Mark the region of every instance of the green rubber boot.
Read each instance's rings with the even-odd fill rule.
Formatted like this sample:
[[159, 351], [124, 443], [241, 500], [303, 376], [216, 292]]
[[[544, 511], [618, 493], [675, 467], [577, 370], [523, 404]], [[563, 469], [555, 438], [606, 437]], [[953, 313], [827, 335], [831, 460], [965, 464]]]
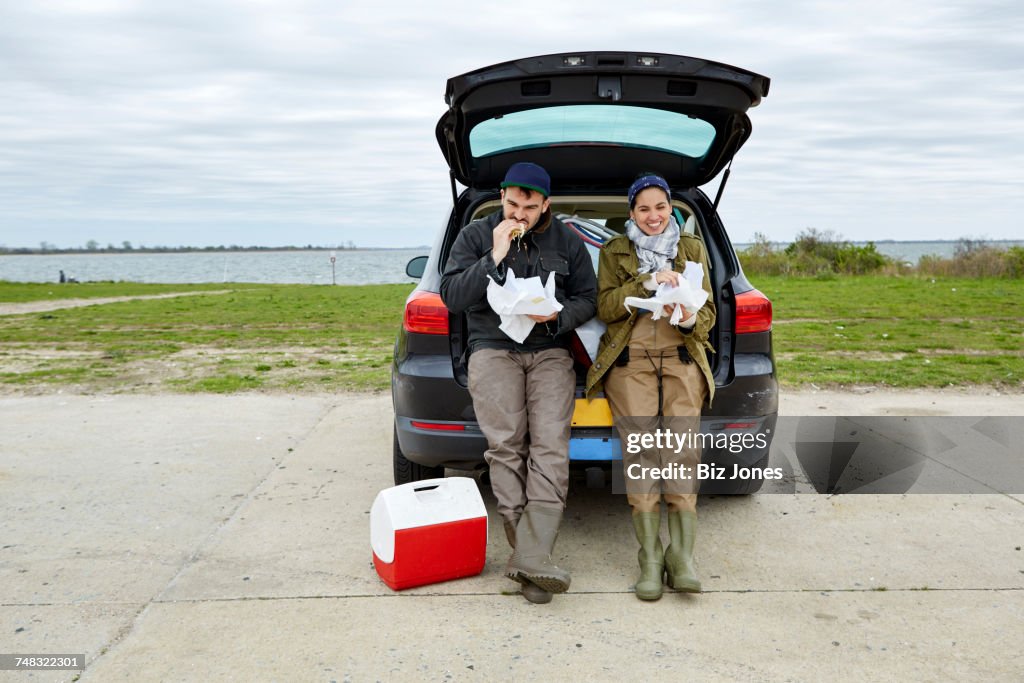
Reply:
[[505, 534], [510, 547], [514, 550], [516, 545], [516, 527], [518, 519], [512, 520], [514, 519], [504, 518], [503, 522]]
[[693, 562], [693, 553], [697, 522], [696, 513], [687, 511], [670, 511], [668, 513], [668, 521], [670, 544], [665, 553], [665, 564], [668, 575], [668, 585], [681, 592], [696, 593], [701, 592], [701, 585], [696, 575]]
[[640, 576], [636, 583], [635, 592], [638, 599], [651, 601], [660, 599], [663, 591], [663, 577], [665, 565], [664, 552], [660, 537], [660, 527], [661, 515], [660, 510], [656, 512], [644, 512], [634, 513], [632, 517], [635, 531], [640, 545], [638, 556], [640, 571]]
[[[515, 580], [521, 583], [521, 594], [530, 602], [536, 604], [546, 604], [551, 602], [552, 598], [552, 593], [546, 591], [529, 581], [517, 576]], [[510, 546], [514, 550], [516, 546], [516, 530], [517, 522], [509, 519], [504, 519], [504, 530]]]
[[524, 579], [550, 593], [562, 593], [568, 590], [571, 578], [568, 572], [558, 567], [552, 562], [551, 555], [562, 517], [562, 510], [528, 503], [516, 527], [516, 547], [506, 567], [506, 576], [525, 585]]

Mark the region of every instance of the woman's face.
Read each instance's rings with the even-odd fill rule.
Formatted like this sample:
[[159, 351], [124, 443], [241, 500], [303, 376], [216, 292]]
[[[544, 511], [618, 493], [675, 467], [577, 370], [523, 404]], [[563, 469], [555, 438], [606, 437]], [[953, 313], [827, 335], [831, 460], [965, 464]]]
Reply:
[[644, 189], [636, 195], [634, 206], [630, 213], [630, 217], [644, 233], [651, 236], [661, 234], [668, 226], [671, 213], [671, 205], [665, 191], [658, 187], [650, 187]]

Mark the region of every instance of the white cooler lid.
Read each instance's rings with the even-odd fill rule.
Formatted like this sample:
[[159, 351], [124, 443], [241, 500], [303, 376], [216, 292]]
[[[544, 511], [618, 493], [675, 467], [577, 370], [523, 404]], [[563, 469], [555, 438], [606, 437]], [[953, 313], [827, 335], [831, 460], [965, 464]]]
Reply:
[[370, 520], [371, 528], [371, 546], [374, 553], [381, 561], [388, 563], [394, 561], [394, 538], [397, 530], [445, 523], [488, 516], [475, 481], [467, 476], [425, 480], [401, 485], [382, 490], [376, 497], [371, 508]]

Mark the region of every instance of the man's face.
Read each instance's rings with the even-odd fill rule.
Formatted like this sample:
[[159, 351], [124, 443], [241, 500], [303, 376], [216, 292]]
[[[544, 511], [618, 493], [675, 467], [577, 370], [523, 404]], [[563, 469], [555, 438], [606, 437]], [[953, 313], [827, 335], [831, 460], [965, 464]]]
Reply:
[[533, 191], [528, 195], [522, 188], [511, 186], [501, 190], [501, 195], [504, 219], [512, 219], [526, 223], [529, 229], [535, 226], [543, 213], [548, 209], [550, 201], [539, 192]]

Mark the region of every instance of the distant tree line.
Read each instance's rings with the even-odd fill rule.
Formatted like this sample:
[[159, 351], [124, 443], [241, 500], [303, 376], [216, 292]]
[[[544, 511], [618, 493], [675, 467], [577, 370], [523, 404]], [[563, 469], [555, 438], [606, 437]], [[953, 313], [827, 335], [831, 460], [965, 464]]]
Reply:
[[103, 247], [97, 240], [90, 240], [80, 247], [61, 247], [43, 240], [38, 248], [25, 247], [11, 248], [0, 245], [0, 254], [14, 255], [21, 254], [67, 254], [90, 253], [160, 253], [193, 252], [222, 252], [285, 251], [328, 250], [354, 250], [359, 248], [351, 241], [333, 246], [310, 245], [300, 246], [291, 245], [270, 247], [264, 246], [221, 245], [200, 247], [192, 246], [148, 246], [140, 245], [136, 247], [129, 241], [123, 241], [120, 246], [109, 243]]
[[913, 274], [933, 276], [1024, 278], [1024, 247], [1012, 246], [1005, 248], [988, 244], [985, 240], [965, 237], [958, 239], [952, 259], [931, 255], [922, 256], [916, 265], [897, 261], [878, 252], [873, 241], [863, 246], [855, 245], [833, 232], [808, 228], [797, 235], [795, 241], [780, 249], [762, 233], [756, 233], [754, 243], [738, 254], [745, 273], [752, 274], [829, 277], [837, 274], [850, 275], [870, 274], [907, 275]]

